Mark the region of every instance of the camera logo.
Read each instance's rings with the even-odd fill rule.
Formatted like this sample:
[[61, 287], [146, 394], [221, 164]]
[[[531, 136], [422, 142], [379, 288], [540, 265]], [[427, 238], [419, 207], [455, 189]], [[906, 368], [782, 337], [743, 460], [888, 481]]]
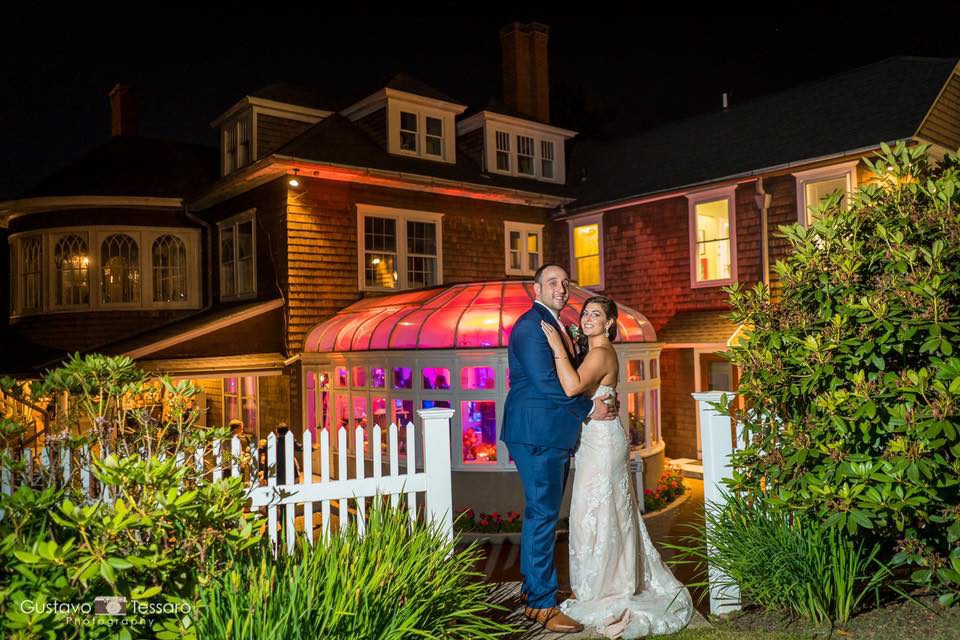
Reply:
[[95, 614], [99, 615], [122, 616], [127, 614], [127, 607], [126, 598], [115, 596], [101, 596], [94, 599]]

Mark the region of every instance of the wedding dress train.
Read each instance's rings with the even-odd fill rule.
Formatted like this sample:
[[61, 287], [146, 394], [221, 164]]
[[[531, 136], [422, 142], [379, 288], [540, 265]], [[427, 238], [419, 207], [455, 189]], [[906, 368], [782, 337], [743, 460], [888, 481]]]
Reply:
[[[621, 423], [618, 419], [602, 421], [592, 420], [583, 427], [579, 447], [575, 456], [575, 474], [570, 514], [570, 580], [575, 599], [569, 599], [559, 605], [562, 611], [588, 628], [592, 626], [607, 637], [639, 638], [649, 635], [669, 634], [683, 629], [692, 618], [693, 606], [689, 591], [675, 577], [663, 561], [648, 534], [638, 509], [628, 470], [628, 442]], [[592, 397], [614, 392], [613, 388], [602, 384]]]

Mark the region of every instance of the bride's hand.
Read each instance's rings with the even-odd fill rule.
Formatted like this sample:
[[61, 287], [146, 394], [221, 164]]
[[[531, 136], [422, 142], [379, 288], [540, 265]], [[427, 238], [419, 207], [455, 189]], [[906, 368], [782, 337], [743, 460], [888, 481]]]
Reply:
[[546, 337], [549, 344], [555, 355], [565, 354], [565, 348], [561, 337], [556, 329], [552, 326], [544, 321], [541, 321], [541, 327]]

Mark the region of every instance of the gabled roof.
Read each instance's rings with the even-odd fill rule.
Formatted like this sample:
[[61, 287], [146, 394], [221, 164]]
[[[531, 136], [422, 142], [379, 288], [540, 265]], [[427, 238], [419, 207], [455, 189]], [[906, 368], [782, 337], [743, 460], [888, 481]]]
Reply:
[[568, 181], [579, 197], [575, 207], [582, 209], [633, 197], [700, 184], [818, 158], [874, 148], [882, 141], [889, 142], [913, 137], [956, 66], [957, 59], [894, 57], [819, 81], [812, 82], [710, 114], [695, 117], [613, 141], [582, 141], [574, 147]]
[[278, 82], [263, 87], [249, 94], [252, 97], [321, 110], [335, 111], [343, 106], [342, 101], [334, 99], [314, 87], [286, 82]]
[[148, 138], [120, 136], [112, 138], [22, 194], [20, 198], [59, 196], [124, 196], [180, 198], [214, 181], [218, 175], [218, 153], [215, 148]]
[[546, 183], [530, 179], [496, 175], [487, 173], [463, 150], [458, 149], [456, 163], [447, 163], [413, 157], [390, 154], [365, 133], [354, 123], [339, 114], [335, 114], [318, 123], [274, 153], [277, 157], [359, 168], [389, 171], [475, 184], [486, 187], [502, 188], [561, 197], [569, 197], [569, 190], [563, 185]]
[[391, 78], [384, 87], [420, 96], [454, 104], [461, 104], [460, 101], [454, 99], [416, 78], [405, 73], [398, 73]]

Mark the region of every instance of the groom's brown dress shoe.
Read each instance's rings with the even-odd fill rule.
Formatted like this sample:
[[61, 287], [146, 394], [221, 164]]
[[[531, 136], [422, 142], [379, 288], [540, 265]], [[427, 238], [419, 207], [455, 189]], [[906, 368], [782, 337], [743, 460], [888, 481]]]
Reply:
[[573, 633], [582, 631], [584, 629], [583, 625], [561, 612], [555, 607], [536, 609], [525, 606], [524, 613], [526, 617], [543, 625], [547, 630], [558, 633]]

